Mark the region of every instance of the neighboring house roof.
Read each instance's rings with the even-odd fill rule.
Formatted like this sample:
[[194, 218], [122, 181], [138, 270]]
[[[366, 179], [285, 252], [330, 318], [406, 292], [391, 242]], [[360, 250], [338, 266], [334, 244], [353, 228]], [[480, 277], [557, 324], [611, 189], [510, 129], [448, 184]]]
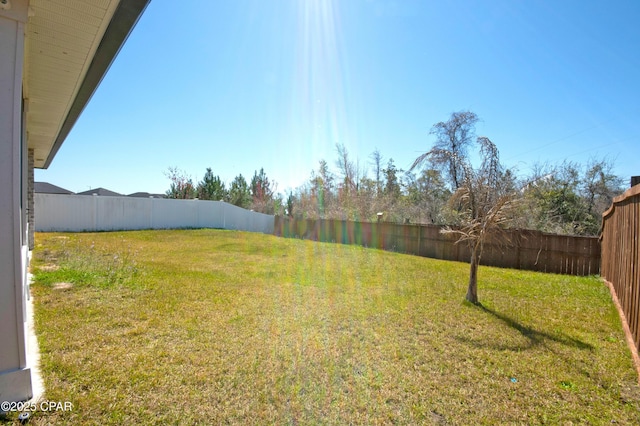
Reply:
[[149, 197], [158, 198], [166, 198], [166, 194], [154, 194], [146, 192], [137, 192], [135, 193], [129, 194], [128, 197], [145, 198], [151, 198]]
[[95, 194], [99, 196], [123, 196], [123, 195], [107, 189], [103, 188], [99, 187], [101, 188], [95, 188], [90, 190], [77, 193], [77, 195], [91, 195]]
[[29, 19], [26, 27], [23, 90], [25, 102], [28, 148], [34, 150], [34, 168], [47, 168], [72, 128], [150, 0], [86, 0], [80, 1], [58, 0], [32, 0], [29, 5]]
[[73, 192], [68, 190], [46, 182], [34, 182], [34, 193], [61, 194], [73, 194]]

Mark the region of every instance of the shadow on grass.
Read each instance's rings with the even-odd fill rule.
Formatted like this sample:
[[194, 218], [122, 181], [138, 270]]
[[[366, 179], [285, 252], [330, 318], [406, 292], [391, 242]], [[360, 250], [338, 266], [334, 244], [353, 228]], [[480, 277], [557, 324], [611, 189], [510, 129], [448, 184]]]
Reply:
[[501, 321], [506, 325], [520, 333], [529, 343], [525, 346], [520, 345], [514, 346], [507, 346], [499, 344], [489, 343], [466, 338], [463, 339], [458, 337], [456, 339], [471, 342], [475, 345], [481, 347], [498, 350], [509, 350], [518, 351], [542, 345], [549, 341], [559, 343], [574, 348], [591, 351], [595, 348], [591, 345], [562, 333], [557, 333], [551, 334], [547, 332], [537, 330], [531, 327], [525, 325], [506, 315], [497, 312], [484, 306], [480, 303], [474, 305], [470, 305], [488, 314]]
[[548, 343], [555, 343], [563, 345], [570, 349], [585, 350], [592, 352], [596, 349], [590, 344], [569, 336], [564, 333], [560, 332], [551, 333], [537, 330], [529, 326], [523, 324], [508, 316], [495, 311], [479, 303], [476, 305], [470, 305], [473, 309], [478, 309], [487, 314], [502, 322], [509, 327], [518, 332], [527, 340], [527, 344], [519, 344], [507, 345], [494, 342], [489, 342], [466, 338], [458, 336], [455, 339], [462, 342], [473, 345], [477, 348], [484, 348], [489, 350], [502, 351], [513, 351], [518, 352], [539, 347], [554, 354], [558, 362], [562, 363], [569, 368], [574, 370], [582, 376], [590, 378], [592, 374], [590, 367], [590, 362], [584, 359], [577, 359], [574, 352], [559, 350]]

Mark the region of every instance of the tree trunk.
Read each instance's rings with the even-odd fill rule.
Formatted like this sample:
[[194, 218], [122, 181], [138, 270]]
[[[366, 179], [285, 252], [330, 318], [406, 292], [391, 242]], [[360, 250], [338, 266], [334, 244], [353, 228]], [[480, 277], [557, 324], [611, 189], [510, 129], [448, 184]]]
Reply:
[[466, 300], [474, 304], [478, 304], [477, 285], [478, 258], [477, 253], [477, 249], [472, 249], [470, 264], [470, 272], [468, 289], [466, 297]]

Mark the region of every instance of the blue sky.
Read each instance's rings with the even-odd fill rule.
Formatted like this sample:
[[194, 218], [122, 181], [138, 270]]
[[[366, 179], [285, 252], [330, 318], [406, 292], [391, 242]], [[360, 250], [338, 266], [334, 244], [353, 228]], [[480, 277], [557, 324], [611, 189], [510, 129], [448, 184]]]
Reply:
[[640, 1], [562, 1], [272, 0], [191, 0], [187, 2], [152, 1], [48, 170], [36, 170], [35, 178], [78, 192], [101, 186], [125, 194], [138, 191], [165, 192], [170, 183], [164, 174], [170, 166], [180, 168], [198, 182], [208, 166], [227, 183], [241, 172], [248, 180], [261, 166], [282, 192], [305, 183], [322, 158], [334, 166], [336, 143], [344, 144], [355, 161], [366, 167], [376, 147], [386, 160], [392, 157], [398, 167], [407, 169], [415, 158], [432, 146], [431, 127], [455, 111], [472, 110], [482, 119], [476, 134], [489, 137], [500, 149], [502, 161], [525, 176], [536, 162], [560, 163], [564, 160], [586, 163], [590, 158], [608, 157], [615, 162], [615, 173], [628, 182], [630, 175], [640, 175]]

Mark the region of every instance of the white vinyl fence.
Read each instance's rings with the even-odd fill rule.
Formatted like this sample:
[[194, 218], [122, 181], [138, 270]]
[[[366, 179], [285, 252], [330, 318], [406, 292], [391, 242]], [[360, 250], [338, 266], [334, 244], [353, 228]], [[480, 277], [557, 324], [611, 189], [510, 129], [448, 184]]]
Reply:
[[258, 232], [272, 234], [274, 230], [274, 216], [250, 211], [220, 201], [184, 200], [152, 198], [118, 197], [90, 195], [68, 195], [35, 193], [35, 230], [39, 232], [69, 232], [159, 229], [200, 228], [212, 228]]

